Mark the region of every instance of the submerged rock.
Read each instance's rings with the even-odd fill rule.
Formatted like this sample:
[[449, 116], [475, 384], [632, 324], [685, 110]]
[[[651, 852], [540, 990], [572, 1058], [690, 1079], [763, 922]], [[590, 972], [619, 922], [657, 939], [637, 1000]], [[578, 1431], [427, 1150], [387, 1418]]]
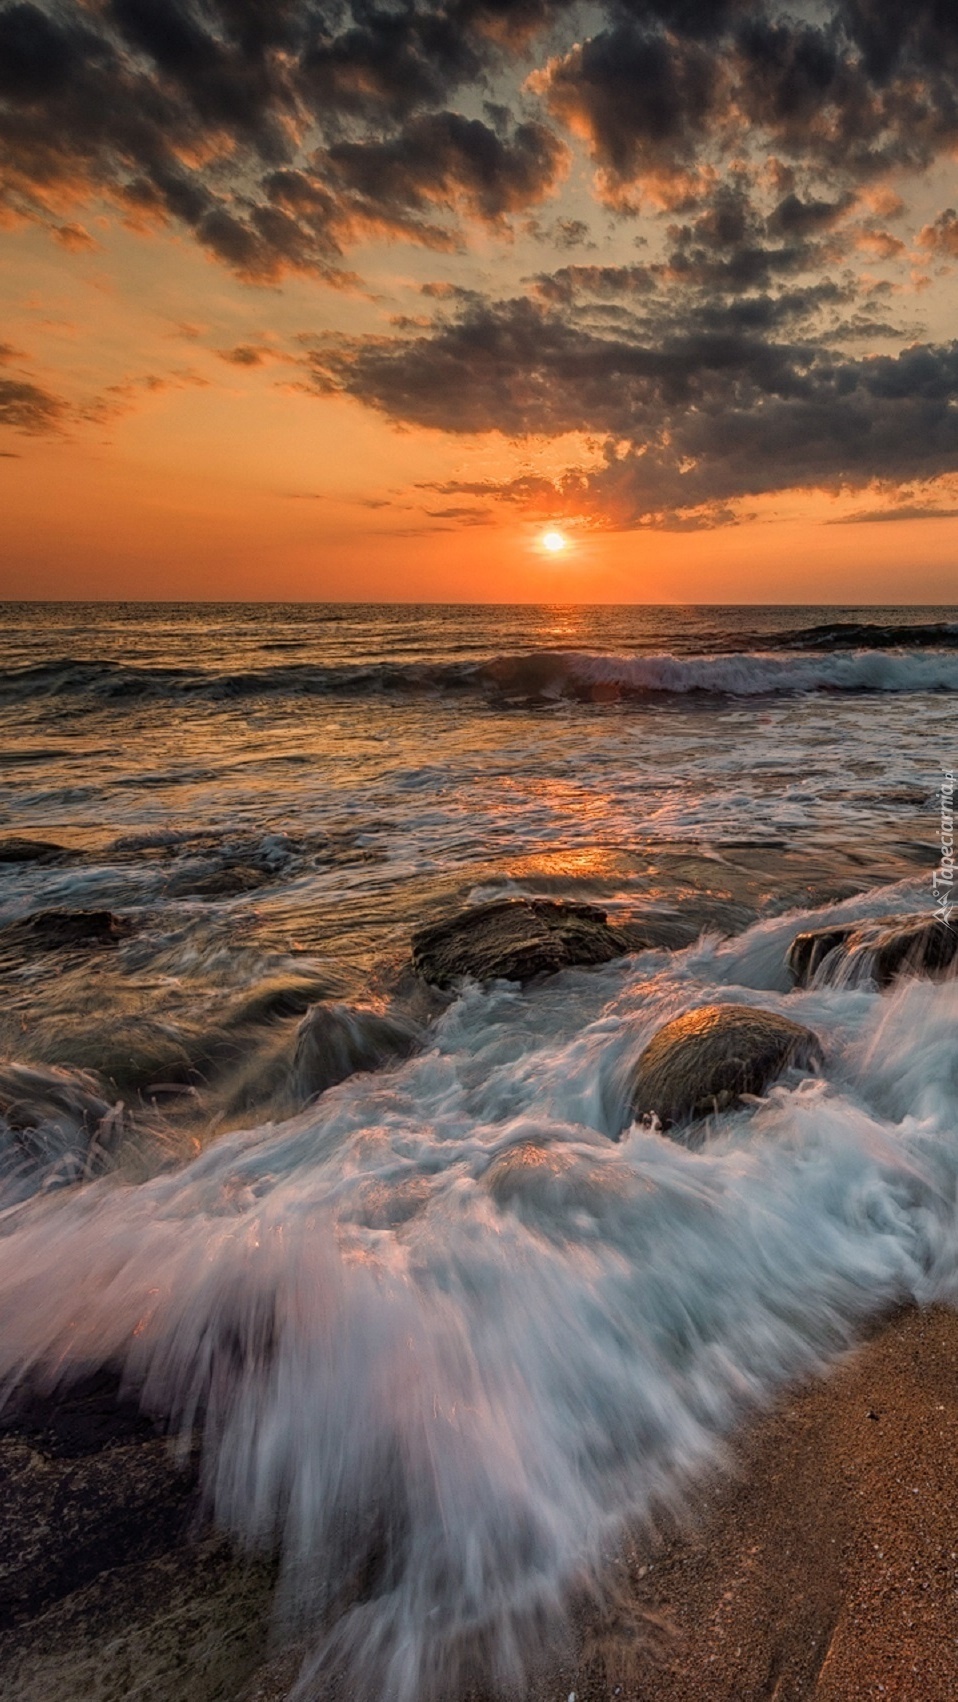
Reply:
[[56, 843], [13, 836], [0, 839], [0, 865], [20, 863], [38, 863], [45, 864], [67, 859], [71, 854], [63, 847]]
[[922, 914], [899, 917], [889, 916], [830, 926], [797, 934], [786, 959], [797, 985], [805, 988], [812, 983], [857, 985], [870, 980], [885, 988], [898, 974], [935, 975], [958, 971], [958, 923], [949, 923], [934, 915]]
[[824, 1062], [820, 1043], [812, 1031], [776, 1013], [739, 1005], [712, 1005], [693, 1010], [665, 1025], [652, 1039], [638, 1061], [632, 1092], [632, 1112], [636, 1118], [654, 1112], [664, 1127], [729, 1109], [745, 1094], [759, 1094], [789, 1066], [815, 1070]]
[[246, 892], [257, 890], [274, 879], [274, 871], [251, 864], [233, 863], [216, 869], [199, 872], [184, 871], [170, 878], [166, 886], [167, 896], [225, 899], [241, 895]]
[[37, 912], [5, 926], [0, 932], [0, 943], [5, 947], [51, 950], [81, 945], [113, 947], [136, 931], [133, 922], [106, 910], [70, 910], [58, 908]]
[[471, 977], [481, 982], [502, 979], [525, 982], [540, 974], [552, 974], [569, 967], [600, 965], [646, 944], [625, 928], [610, 927], [605, 910], [590, 904], [525, 898], [496, 901], [473, 908], [417, 932], [412, 939], [413, 968], [428, 982], [447, 988], [459, 978]]
[[357, 1072], [374, 1070], [393, 1060], [408, 1057], [421, 1044], [421, 1031], [415, 1023], [404, 1017], [345, 1004], [323, 1002], [312, 1007], [302, 1021], [298, 1031], [292, 1069], [293, 1091], [298, 1101], [306, 1101]]

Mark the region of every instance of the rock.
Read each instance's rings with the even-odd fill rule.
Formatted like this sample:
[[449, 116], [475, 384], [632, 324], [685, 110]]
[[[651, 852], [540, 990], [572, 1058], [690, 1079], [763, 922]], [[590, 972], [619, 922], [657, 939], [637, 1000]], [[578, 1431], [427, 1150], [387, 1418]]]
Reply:
[[88, 1071], [11, 1063], [0, 1063], [0, 1113], [9, 1127], [22, 1131], [36, 1129], [45, 1123], [93, 1134], [113, 1107], [102, 1097], [101, 1083]]
[[113, 947], [136, 931], [133, 922], [105, 910], [81, 910], [51, 909], [34, 913], [0, 929], [0, 944], [5, 947], [47, 950], [83, 945]]
[[273, 880], [275, 871], [251, 864], [233, 863], [207, 872], [194, 872], [184, 871], [172, 877], [167, 884], [166, 891], [169, 896], [226, 899], [259, 889]]
[[57, 1696], [96, 1698], [98, 1702], [183, 1702], [223, 1702], [240, 1694], [267, 1656], [275, 1563], [241, 1557], [225, 1539], [210, 1534], [204, 1520], [197, 1447], [176, 1455], [133, 1397], [124, 1395], [119, 1371], [101, 1371], [68, 1390], [21, 1388], [10, 1393], [0, 1416], [0, 1694], [20, 1702], [47, 1702]]
[[358, 1071], [374, 1070], [393, 1060], [408, 1057], [421, 1043], [421, 1030], [407, 1018], [343, 1004], [322, 1002], [310, 1008], [299, 1027], [292, 1067], [293, 1091], [299, 1103], [305, 1102]]
[[899, 917], [890, 916], [830, 926], [797, 934], [786, 959], [796, 983], [804, 988], [812, 983], [858, 985], [871, 980], [885, 988], [898, 974], [937, 975], [958, 970], [958, 923], [949, 923], [929, 913]]
[[33, 863], [46, 864], [68, 858], [71, 854], [63, 847], [55, 843], [13, 836], [0, 839], [0, 864]]
[[525, 898], [496, 901], [473, 908], [417, 932], [412, 939], [413, 968], [428, 982], [446, 988], [463, 976], [484, 982], [502, 978], [523, 983], [540, 974], [552, 974], [569, 967], [599, 965], [648, 944], [626, 929], [609, 926], [605, 910], [589, 904]]
[[735, 1105], [743, 1094], [759, 1094], [789, 1066], [815, 1071], [824, 1061], [819, 1039], [808, 1029], [775, 1013], [739, 1005], [712, 1005], [693, 1010], [665, 1025], [652, 1039], [638, 1061], [632, 1092], [632, 1112], [637, 1117], [655, 1112], [664, 1127], [725, 1110]]
[[7, 1063], [0, 1065], [0, 1201], [5, 1206], [27, 1197], [36, 1190], [92, 1178], [106, 1168], [122, 1137], [125, 1126], [123, 1108], [107, 1102], [98, 1079], [85, 1070]]

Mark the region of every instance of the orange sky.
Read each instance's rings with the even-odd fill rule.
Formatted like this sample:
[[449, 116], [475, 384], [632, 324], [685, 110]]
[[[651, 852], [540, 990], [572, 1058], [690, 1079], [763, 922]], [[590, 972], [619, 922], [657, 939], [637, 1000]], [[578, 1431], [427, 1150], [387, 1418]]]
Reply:
[[[342, 265], [351, 278], [325, 282], [322, 265], [278, 266], [268, 278], [239, 274], [168, 214], [134, 217], [86, 162], [78, 177], [25, 194], [29, 146], [2, 235], [0, 377], [9, 387], [0, 425], [3, 532], [0, 591], [3, 597], [692, 602], [941, 602], [955, 599], [958, 498], [948, 440], [927, 463], [908, 454], [917, 432], [875, 393], [877, 460], [861, 455], [839, 488], [819, 489], [829, 458], [811, 441], [809, 469], [789, 485], [790, 450], [749, 490], [747, 451], [727, 475], [720, 392], [682, 414], [654, 416], [627, 363], [681, 330], [686, 287], [690, 327], [758, 307], [802, 313], [800, 379], [821, 371], [829, 399], [842, 394], [828, 361], [868, 376], [875, 362], [900, 363], [916, 343], [948, 350], [958, 252], [948, 221], [954, 146], [843, 187], [832, 169], [827, 234], [793, 264], [787, 280], [729, 285], [717, 271], [687, 286], [670, 250], [687, 266], [761, 249], [781, 270], [784, 238], [772, 236], [783, 183], [812, 210], [827, 187], [820, 162], [804, 170], [747, 159], [713, 136], [697, 189], [661, 189], [662, 163], [629, 166], [636, 184], [610, 186], [602, 136], [558, 79], [580, 71], [579, 49], [545, 36], [521, 40], [507, 93], [528, 125], [552, 126], [541, 179], [491, 212], [473, 188], [389, 183], [407, 226], [376, 232], [367, 201]], [[416, 384], [416, 338], [427, 362], [445, 337], [453, 360], [467, 362], [482, 341], [469, 316], [511, 336], [531, 300], [534, 336], [569, 335], [569, 356], [517, 348], [513, 370], [463, 367], [461, 425], [454, 365], [405, 403], [400, 384]], [[652, 444], [672, 485], [690, 468], [704, 495], [684, 511], [673, 496], [620, 496], [645, 480]], [[613, 336], [621, 337], [626, 379], [563, 378], [581, 342], [601, 364]], [[722, 193], [747, 209], [746, 235], [716, 235]], [[665, 468], [679, 429], [693, 434], [708, 413], [709, 443]], [[427, 200], [446, 235], [406, 228]], [[540, 544], [550, 523], [562, 528], [569, 548], [551, 556]], [[612, 408], [618, 383], [633, 384], [635, 414]], [[367, 351], [390, 363], [366, 375]], [[797, 345], [769, 331], [777, 355]], [[921, 516], [854, 522], [878, 512]], [[641, 317], [656, 290], [658, 321]], [[477, 111], [473, 92], [458, 90], [465, 110]], [[641, 204], [622, 211], [626, 188]]]

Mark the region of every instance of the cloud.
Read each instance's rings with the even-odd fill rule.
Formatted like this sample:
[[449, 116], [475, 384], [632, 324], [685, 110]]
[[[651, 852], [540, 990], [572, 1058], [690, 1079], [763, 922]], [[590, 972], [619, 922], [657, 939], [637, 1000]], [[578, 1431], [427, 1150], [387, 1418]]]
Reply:
[[720, 60], [693, 40], [651, 32], [629, 17], [612, 28], [576, 45], [568, 54], [552, 59], [544, 71], [530, 78], [530, 86], [542, 95], [551, 113], [588, 142], [593, 157], [604, 174], [607, 196], [614, 201], [620, 188], [654, 177], [680, 178], [692, 162], [713, 118], [722, 81]]
[[958, 37], [951, 8], [929, 0], [893, 10], [882, 0], [831, 0], [813, 21], [771, 1], [713, 6], [637, 2], [607, 5], [608, 26], [553, 59], [529, 80], [554, 115], [585, 140], [599, 172], [598, 191], [611, 206], [633, 207], [644, 200], [666, 205], [697, 197], [720, 158], [757, 148], [784, 153], [838, 188], [839, 195], [788, 196], [780, 211], [781, 231], [813, 228], [816, 214], [842, 202], [842, 188], [900, 166], [923, 167], [958, 138]]
[[934, 222], [927, 225], [921, 230], [918, 240], [920, 247], [945, 258], [958, 258], [958, 215], [954, 208], [948, 208], [940, 214]]
[[[18, 0], [0, 8], [0, 144], [8, 162], [1, 194], [8, 216], [39, 219], [69, 246], [83, 243], [83, 226], [56, 218], [75, 204], [104, 198], [133, 224], [175, 223], [187, 227], [202, 246], [245, 279], [270, 282], [290, 271], [311, 272], [339, 286], [354, 281], [342, 262], [345, 251], [380, 227], [437, 246], [455, 246], [458, 217], [491, 221], [540, 201], [554, 184], [565, 148], [539, 121], [521, 122], [509, 134], [445, 108], [450, 93], [481, 81], [562, 9], [536, 0], [450, 0], [437, 4], [324, 6], [311, 0], [204, 0], [117, 0], [71, 12]], [[451, 230], [419, 217], [431, 205], [453, 216]]]
[[62, 399], [28, 381], [0, 378], [0, 424], [30, 435], [54, 434], [61, 429], [69, 411]]
[[937, 506], [933, 504], [904, 503], [899, 505], [883, 508], [875, 508], [833, 518], [828, 524], [841, 525], [905, 521], [929, 519], [947, 519], [958, 518], [958, 508], [954, 507]]
[[[913, 346], [897, 354], [855, 358], [807, 339], [768, 335], [790, 327], [782, 299], [751, 303], [711, 304], [701, 313], [659, 310], [655, 340], [645, 338], [639, 322], [587, 329], [573, 311], [524, 299], [470, 305], [428, 331], [391, 338], [334, 338], [308, 356], [312, 383], [319, 392], [346, 394], [400, 422], [452, 433], [500, 433], [519, 439], [590, 433], [601, 447], [601, 464], [551, 483], [510, 480], [481, 490], [508, 500], [565, 506], [606, 525], [703, 524], [730, 517], [732, 503], [797, 487], [838, 491], [939, 476], [958, 468], [958, 343]], [[800, 319], [810, 308], [801, 292], [791, 311]], [[475, 485], [449, 487], [447, 493], [481, 494]]]
[[[958, 41], [951, 9], [937, 0], [917, 0], [890, 18], [884, 0], [825, 0], [812, 18], [794, 14], [781, 0], [605, 0], [589, 12], [595, 33], [568, 48], [563, 0], [222, 0], [105, 0], [74, 8], [17, 0], [0, 7], [0, 140], [7, 163], [3, 191], [7, 217], [38, 219], [68, 248], [93, 241], [73, 213], [78, 205], [104, 199], [134, 224], [175, 223], [244, 279], [266, 282], [304, 271], [343, 287], [353, 280], [344, 256], [368, 236], [387, 235], [454, 249], [471, 221], [490, 225], [538, 204], [555, 186], [566, 162], [565, 144], [546, 119], [584, 138], [600, 174], [600, 195], [613, 207], [627, 211], [643, 201], [688, 213], [716, 194], [731, 157], [775, 153], [794, 163], [804, 181], [781, 195], [765, 233], [786, 247], [832, 230], [849, 206], [854, 186], [900, 165], [922, 166], [958, 139]], [[545, 64], [526, 79], [526, 99], [542, 103], [514, 123], [492, 86], [519, 92], [531, 43]], [[570, 247], [586, 239], [585, 220], [571, 215], [555, 222], [550, 240]]]
[[55, 242], [69, 252], [79, 252], [95, 250], [100, 246], [86, 229], [78, 223], [68, 223], [52, 227], [51, 234]]
[[537, 123], [520, 124], [510, 131], [504, 124], [500, 133], [481, 121], [445, 111], [412, 119], [400, 134], [386, 141], [346, 142], [330, 147], [323, 161], [329, 180], [350, 198], [354, 209], [407, 229], [410, 215], [439, 210], [461, 212], [490, 224], [541, 201], [552, 191], [567, 163], [568, 151], [547, 127]]
[[244, 344], [235, 346], [231, 349], [221, 349], [216, 351], [220, 359], [235, 366], [250, 368], [262, 365], [271, 358], [272, 351], [260, 345]]

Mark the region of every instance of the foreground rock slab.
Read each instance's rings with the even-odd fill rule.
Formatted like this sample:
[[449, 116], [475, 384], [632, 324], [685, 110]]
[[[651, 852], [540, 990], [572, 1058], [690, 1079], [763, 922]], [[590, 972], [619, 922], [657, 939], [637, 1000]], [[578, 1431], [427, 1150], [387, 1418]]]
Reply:
[[695, 1009], [665, 1025], [647, 1045], [637, 1064], [632, 1093], [632, 1112], [637, 1118], [654, 1112], [665, 1128], [729, 1109], [745, 1094], [761, 1094], [788, 1066], [815, 1071], [824, 1061], [820, 1043], [812, 1031], [778, 1014], [747, 1006], [714, 1005]]
[[591, 904], [537, 899], [513, 899], [477, 906], [417, 932], [412, 939], [413, 968], [427, 981], [443, 989], [468, 976], [482, 982], [503, 979], [524, 983], [539, 975], [552, 974], [569, 967], [601, 965], [647, 944], [629, 929], [610, 926], [605, 910]]
[[811, 930], [798, 934], [789, 950], [787, 964], [798, 986], [807, 987], [813, 983], [832, 985], [838, 982], [854, 986], [871, 980], [886, 988], [899, 974], [939, 975], [958, 970], [958, 921], [949, 923], [935, 916], [921, 915], [889, 916]]
[[120, 1397], [115, 1379], [103, 1372], [61, 1399], [22, 1392], [0, 1415], [0, 1696], [22, 1702], [134, 1702], [232, 1702], [266, 1658], [274, 1569], [268, 1562], [243, 1562], [223, 1538], [212, 1535], [203, 1525], [195, 1457], [178, 1465], [166, 1441], [132, 1403]]

